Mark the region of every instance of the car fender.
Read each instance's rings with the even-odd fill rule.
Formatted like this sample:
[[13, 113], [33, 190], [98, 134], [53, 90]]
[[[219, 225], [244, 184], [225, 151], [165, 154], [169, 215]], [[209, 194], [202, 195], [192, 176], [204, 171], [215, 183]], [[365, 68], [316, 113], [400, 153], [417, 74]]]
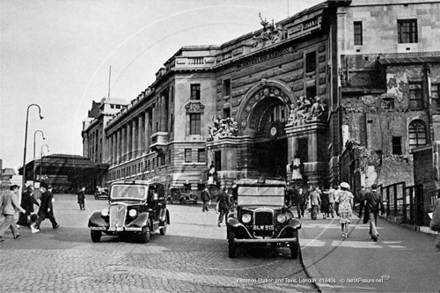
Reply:
[[159, 221], [161, 222], [165, 222], [165, 220], [167, 224], [170, 224], [170, 220], [169, 211], [165, 208], [163, 209], [161, 209], [159, 216]]
[[146, 212], [138, 215], [138, 217], [128, 224], [127, 227], [142, 227], [146, 226], [149, 220], [149, 214], [150, 213]]
[[101, 211], [96, 211], [92, 213], [89, 219], [88, 227], [108, 227], [109, 225], [108, 221], [108, 217], [104, 217], [101, 215]]
[[229, 217], [227, 220], [227, 222], [228, 228], [233, 229], [234, 229], [237, 231], [242, 231], [245, 233], [241, 233], [242, 237], [249, 238], [253, 238], [248, 229], [234, 217]]
[[301, 221], [297, 219], [293, 218], [286, 224], [289, 226], [295, 229], [301, 229], [302, 225]]

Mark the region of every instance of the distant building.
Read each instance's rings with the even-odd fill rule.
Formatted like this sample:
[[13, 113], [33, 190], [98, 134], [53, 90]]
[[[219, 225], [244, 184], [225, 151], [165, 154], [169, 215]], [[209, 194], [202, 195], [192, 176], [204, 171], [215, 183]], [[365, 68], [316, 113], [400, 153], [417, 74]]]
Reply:
[[107, 115], [97, 110], [95, 101], [90, 112], [93, 119], [83, 126], [84, 156], [110, 164], [108, 171], [101, 180], [107, 184], [117, 180], [146, 179], [156, 178], [169, 186], [186, 186], [195, 189], [203, 187], [208, 181], [207, 169], [212, 164], [216, 171], [218, 181], [229, 184], [236, 179], [249, 176], [280, 177], [292, 182], [325, 185], [348, 181], [355, 191], [361, 184], [369, 185], [374, 182], [386, 184], [401, 180], [413, 181], [412, 150], [430, 143], [440, 134], [439, 119], [440, 52], [438, 48], [440, 1], [355, 0], [323, 2], [276, 23], [267, 21], [262, 14], [260, 29], [218, 46], [184, 46], [168, 59], [156, 74], [156, 80], [119, 112]]

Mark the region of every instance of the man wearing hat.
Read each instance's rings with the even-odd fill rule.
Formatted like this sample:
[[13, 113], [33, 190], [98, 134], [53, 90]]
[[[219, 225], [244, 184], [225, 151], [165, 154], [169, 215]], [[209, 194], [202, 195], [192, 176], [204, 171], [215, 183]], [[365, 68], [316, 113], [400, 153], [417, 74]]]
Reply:
[[21, 207], [26, 211], [25, 213], [21, 213], [19, 219], [18, 224], [22, 226], [26, 226], [30, 228], [31, 226], [30, 217], [31, 215], [34, 211], [34, 204], [38, 206], [39, 206], [39, 204], [33, 195], [33, 189], [32, 185], [28, 185], [30, 186], [27, 186], [26, 190], [22, 195]]
[[41, 197], [41, 204], [38, 213], [38, 219], [36, 224], [36, 228], [40, 230], [40, 225], [42, 221], [43, 221], [47, 218], [51, 221], [53, 229], [55, 229], [59, 228], [59, 224], [56, 222], [53, 211], [53, 204], [52, 206], [53, 195], [49, 190], [47, 183], [43, 182], [40, 185], [40, 190], [42, 194]]
[[381, 196], [377, 192], [377, 185], [373, 184], [371, 187], [372, 190], [365, 196], [365, 204], [366, 212], [368, 212], [368, 217], [370, 225], [370, 232], [369, 232], [372, 239], [376, 242], [379, 236], [377, 229], [377, 218], [379, 211], [379, 207], [383, 215], [385, 212], [383, 201]]
[[1, 194], [0, 201], [0, 210], [1, 214], [4, 218], [4, 220], [0, 226], [0, 242], [4, 241], [2, 237], [8, 228], [10, 228], [14, 239], [20, 237], [19, 231], [17, 226], [15, 218], [15, 214], [19, 211], [23, 213], [26, 211], [19, 205], [16, 195], [19, 189], [19, 185], [12, 185], [9, 192], [5, 192]]

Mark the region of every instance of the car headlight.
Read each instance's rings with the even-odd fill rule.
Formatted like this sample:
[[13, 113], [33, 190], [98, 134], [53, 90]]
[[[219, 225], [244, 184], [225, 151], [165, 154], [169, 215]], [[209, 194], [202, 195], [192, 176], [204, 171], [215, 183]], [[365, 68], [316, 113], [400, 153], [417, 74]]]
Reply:
[[252, 217], [251, 216], [250, 214], [243, 214], [242, 217], [242, 222], [247, 224], [248, 223], [250, 222]]
[[286, 215], [282, 214], [280, 214], [277, 216], [277, 220], [279, 223], [283, 223], [285, 222], [287, 218]]
[[135, 209], [131, 209], [130, 211], [129, 209], [129, 216], [131, 217], [135, 217], [137, 215], [137, 211]]
[[108, 209], [104, 209], [101, 211], [101, 215], [104, 217], [107, 217], [109, 214], [109, 210]]

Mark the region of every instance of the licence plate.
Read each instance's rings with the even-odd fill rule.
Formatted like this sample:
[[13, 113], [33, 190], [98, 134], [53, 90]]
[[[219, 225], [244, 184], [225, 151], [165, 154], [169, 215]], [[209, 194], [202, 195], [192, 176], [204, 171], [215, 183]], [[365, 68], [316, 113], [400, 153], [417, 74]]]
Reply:
[[254, 230], [272, 230], [274, 229], [274, 225], [254, 225]]

